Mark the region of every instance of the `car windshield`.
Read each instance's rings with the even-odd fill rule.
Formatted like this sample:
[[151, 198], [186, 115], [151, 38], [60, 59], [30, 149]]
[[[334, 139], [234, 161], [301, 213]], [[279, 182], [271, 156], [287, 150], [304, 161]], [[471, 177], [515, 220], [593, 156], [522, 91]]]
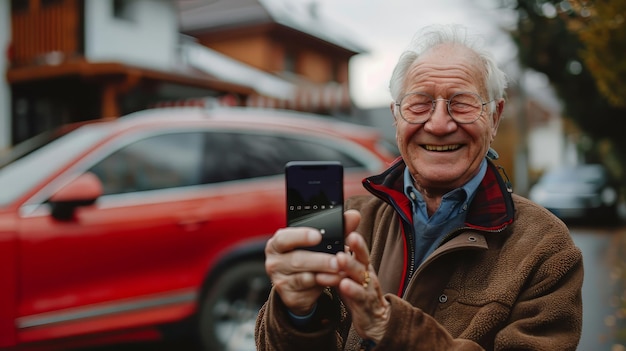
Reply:
[[24, 194], [35, 185], [56, 171], [69, 160], [73, 158], [102, 139], [108, 132], [108, 128], [85, 125], [73, 131], [60, 134], [56, 132], [48, 132], [37, 136], [17, 145], [7, 154], [0, 159], [0, 184], [2, 188], [0, 195], [0, 207], [5, 206]]
[[605, 175], [602, 168], [591, 166], [587, 167], [581, 167], [562, 169], [558, 171], [547, 173], [541, 183], [554, 184], [574, 183], [595, 184], [600, 184], [604, 179]]

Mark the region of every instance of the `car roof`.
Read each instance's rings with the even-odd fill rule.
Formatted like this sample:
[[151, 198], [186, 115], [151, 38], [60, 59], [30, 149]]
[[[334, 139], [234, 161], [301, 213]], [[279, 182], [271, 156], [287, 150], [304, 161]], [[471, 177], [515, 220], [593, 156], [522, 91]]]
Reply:
[[561, 173], [565, 174], [575, 172], [585, 172], [598, 173], [606, 171], [605, 167], [601, 164], [578, 164], [574, 165], [565, 165], [558, 167], [553, 168], [546, 173]]
[[211, 121], [216, 125], [225, 126], [248, 126], [275, 128], [288, 128], [292, 130], [315, 132], [363, 141], [367, 140], [372, 141], [380, 139], [382, 135], [376, 128], [339, 120], [320, 115], [295, 111], [272, 109], [237, 107], [217, 107], [213, 108], [191, 107], [167, 107], [144, 110], [120, 117], [116, 122], [121, 128], [165, 124], [175, 124]]
[[544, 173], [539, 182], [554, 182], [577, 181], [599, 178], [609, 178], [610, 175], [605, 167], [601, 164], [577, 164], [575, 165], [566, 165], [553, 168], [545, 173]]
[[250, 131], [296, 133], [313, 137], [326, 137], [349, 140], [376, 152], [378, 156], [389, 161], [393, 160], [396, 156], [381, 132], [372, 127], [337, 120], [332, 117], [287, 110], [239, 107], [168, 107], [143, 110], [117, 118], [104, 118], [71, 123], [37, 136], [17, 145], [5, 154], [0, 155], [0, 168], [32, 152], [67, 133], [86, 128], [91, 130], [90, 135], [100, 135], [94, 146], [110, 138], [138, 130], [169, 129], [207, 128], [218, 127], [224, 129], [238, 129]]

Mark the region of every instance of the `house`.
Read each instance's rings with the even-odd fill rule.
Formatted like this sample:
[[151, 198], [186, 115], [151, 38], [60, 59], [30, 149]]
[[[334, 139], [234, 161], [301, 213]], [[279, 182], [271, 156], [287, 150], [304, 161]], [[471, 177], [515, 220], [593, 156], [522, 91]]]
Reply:
[[[320, 31], [322, 21], [310, 7], [298, 15], [307, 16], [298, 20], [286, 19], [293, 10], [289, 1], [205, 0], [94, 0], [17, 0], [3, 3], [0, 12], [5, 16], [10, 11], [10, 32], [8, 54], [5, 79], [11, 93], [0, 96], [10, 96], [10, 113], [0, 113], [0, 130], [11, 132], [4, 138], [5, 148], [44, 131], [66, 123], [105, 117], [115, 117], [150, 107], [172, 104], [198, 104], [215, 103], [235, 105], [276, 106], [316, 112], [351, 109], [352, 104], [348, 92], [348, 59], [363, 49], [349, 41], [338, 41]], [[305, 22], [319, 29], [307, 31], [299, 25]], [[223, 23], [224, 18], [233, 20], [237, 29]]]
[[[350, 79], [348, 69], [350, 58], [368, 50], [340, 23], [331, 23], [321, 15], [315, 1], [265, 0], [28, 0], [0, 1], [0, 40], [0, 47], [6, 48], [8, 55], [0, 57], [0, 68], [5, 70], [7, 80], [0, 85], [0, 151], [27, 138], [64, 123], [104, 117], [115, 117], [145, 108], [173, 105], [196, 105], [219, 104], [284, 108], [325, 114], [359, 123], [377, 125], [393, 144], [394, 133], [388, 109], [364, 111], [353, 105], [349, 92]], [[524, 194], [539, 172], [562, 162], [572, 148], [566, 141], [558, 112], [546, 110], [538, 97], [520, 87], [512, 86], [509, 90], [509, 101], [494, 146], [502, 157], [499, 162], [507, 171], [518, 193]]]
[[204, 46], [265, 72], [269, 72], [293, 84], [297, 87], [292, 96], [280, 99], [252, 94], [245, 105], [285, 108], [329, 114], [340, 113], [349, 113], [352, 107], [349, 91], [348, 67], [350, 58], [355, 55], [366, 51], [362, 44], [358, 43], [348, 29], [342, 27], [341, 23], [331, 23], [319, 13], [318, 6], [315, 1], [304, 3], [300, 1], [270, 0], [219, 0], [210, 2], [192, 1], [181, 8], [181, 32], [196, 38]]

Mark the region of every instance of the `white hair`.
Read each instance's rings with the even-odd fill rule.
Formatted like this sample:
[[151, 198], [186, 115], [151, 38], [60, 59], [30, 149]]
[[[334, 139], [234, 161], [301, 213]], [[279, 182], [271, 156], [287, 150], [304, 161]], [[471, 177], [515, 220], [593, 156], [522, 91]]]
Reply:
[[475, 52], [484, 66], [484, 83], [488, 94], [489, 100], [499, 99], [505, 97], [505, 90], [507, 86], [507, 78], [505, 74], [498, 66], [495, 58], [492, 53], [483, 47], [483, 43], [480, 37], [470, 34], [467, 28], [460, 25], [434, 25], [426, 27], [415, 35], [409, 47], [401, 54], [392, 74], [389, 86], [391, 95], [394, 101], [398, 101], [405, 92], [403, 90], [406, 77], [408, 71], [416, 60], [424, 53], [442, 44], [459, 44]]

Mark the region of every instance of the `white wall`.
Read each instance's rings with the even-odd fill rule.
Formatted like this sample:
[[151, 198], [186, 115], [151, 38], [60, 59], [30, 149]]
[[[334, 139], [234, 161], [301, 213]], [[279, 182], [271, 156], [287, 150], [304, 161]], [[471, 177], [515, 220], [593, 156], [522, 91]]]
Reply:
[[565, 146], [563, 134], [562, 118], [554, 116], [546, 124], [529, 131], [528, 140], [529, 159], [530, 167], [536, 170], [546, 170], [564, 164]]
[[173, 1], [167, 0], [138, 0], [128, 1], [130, 20], [114, 18], [112, 0], [86, 0], [85, 5], [85, 55], [88, 60], [94, 62], [121, 62], [148, 68], [169, 69], [174, 61], [176, 55], [178, 36], [178, 19], [177, 10]]
[[10, 1], [0, 1], [0, 72], [3, 76], [0, 80], [0, 152], [8, 148], [11, 143], [11, 110], [10, 87], [6, 79], [6, 72], [8, 68], [8, 64], [6, 55], [11, 36]]

